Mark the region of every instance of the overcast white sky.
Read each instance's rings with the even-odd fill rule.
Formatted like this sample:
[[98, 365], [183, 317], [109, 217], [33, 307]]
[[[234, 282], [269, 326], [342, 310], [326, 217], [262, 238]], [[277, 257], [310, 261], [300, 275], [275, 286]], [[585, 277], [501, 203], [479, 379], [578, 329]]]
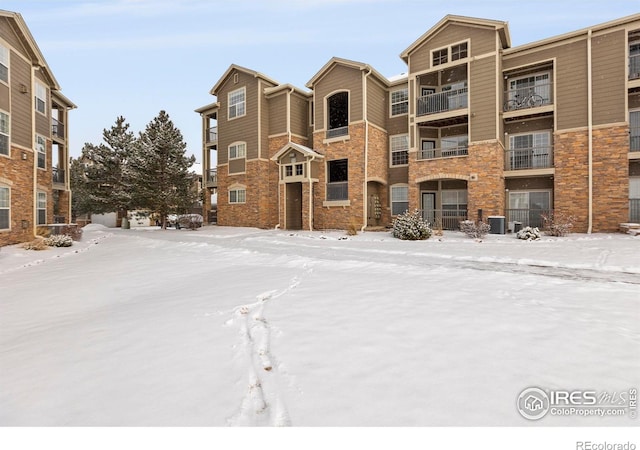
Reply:
[[228, 67], [234, 63], [260, 72], [282, 83], [291, 83], [302, 88], [332, 56], [369, 63], [387, 77], [406, 71], [406, 67], [399, 57], [400, 53], [447, 14], [509, 21], [513, 47], [640, 12], [640, 3], [636, 0], [537, 1], [532, 3], [498, 0], [461, 0], [454, 2], [423, 0], [140, 0], [3, 0], [0, 8], [21, 13], [64, 92], [78, 107], [70, 117], [71, 155], [78, 156], [85, 142], [101, 143], [103, 129], [111, 127], [119, 115], [125, 116], [135, 132], [141, 131], [162, 109], [166, 110], [184, 136], [188, 153], [201, 160], [200, 118], [193, 110], [216, 100], [208, 92]]

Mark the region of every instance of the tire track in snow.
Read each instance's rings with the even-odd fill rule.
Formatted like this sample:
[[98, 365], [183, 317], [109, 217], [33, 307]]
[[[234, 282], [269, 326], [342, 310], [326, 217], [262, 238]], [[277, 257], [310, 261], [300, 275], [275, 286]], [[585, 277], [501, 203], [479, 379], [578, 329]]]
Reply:
[[265, 316], [264, 311], [269, 302], [289, 293], [301, 283], [301, 277], [312, 272], [304, 263], [302, 275], [293, 277], [285, 289], [266, 291], [256, 296], [256, 302], [235, 308], [230, 319], [227, 324], [238, 324], [243, 343], [240, 351], [247, 373], [247, 388], [238, 412], [228, 420], [229, 425], [236, 426], [291, 426], [291, 420], [280, 388], [281, 380], [278, 361], [271, 352], [271, 326]]

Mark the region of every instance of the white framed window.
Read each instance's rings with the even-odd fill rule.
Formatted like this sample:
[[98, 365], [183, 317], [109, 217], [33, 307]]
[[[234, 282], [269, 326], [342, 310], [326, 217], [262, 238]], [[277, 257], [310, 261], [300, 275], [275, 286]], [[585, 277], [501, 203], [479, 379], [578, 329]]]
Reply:
[[35, 140], [35, 145], [37, 152], [37, 160], [38, 168], [45, 169], [46, 167], [46, 139], [42, 136], [36, 133]]
[[47, 89], [45, 85], [38, 81], [36, 81], [35, 86], [35, 107], [36, 111], [46, 115], [47, 101]]
[[409, 138], [407, 134], [402, 135], [397, 135], [391, 136], [390, 141], [390, 150], [391, 154], [390, 156], [391, 166], [408, 165], [408, 160]]
[[0, 80], [8, 84], [9, 70], [9, 49], [0, 44]]
[[244, 87], [233, 91], [228, 94], [228, 118], [231, 119], [238, 117], [244, 116], [246, 112], [245, 95], [245, 89]]
[[232, 204], [241, 204], [246, 202], [246, 188], [242, 187], [237, 187], [229, 190], [229, 203]]
[[238, 142], [240, 143], [235, 143], [229, 146], [229, 159], [238, 159], [245, 158], [246, 156], [246, 143], [242, 142]]
[[42, 192], [37, 192], [37, 225], [45, 225], [47, 222], [46, 216], [46, 212], [47, 202], [46, 193]]
[[403, 88], [391, 92], [390, 94], [391, 116], [403, 115], [408, 113], [408, 88]]
[[454, 61], [466, 58], [468, 55], [468, 46], [467, 42], [464, 42], [459, 44], [451, 46], [451, 60]]
[[9, 116], [7, 113], [0, 111], [0, 154], [9, 156], [10, 152], [10, 137], [9, 132], [10, 128], [9, 123]]
[[448, 61], [449, 48], [448, 47], [432, 51], [432, 65], [435, 66], [447, 63]]
[[10, 229], [10, 190], [8, 187], [0, 186], [0, 229]]
[[408, 185], [395, 185], [391, 187], [391, 215], [397, 215], [402, 214], [408, 210]]

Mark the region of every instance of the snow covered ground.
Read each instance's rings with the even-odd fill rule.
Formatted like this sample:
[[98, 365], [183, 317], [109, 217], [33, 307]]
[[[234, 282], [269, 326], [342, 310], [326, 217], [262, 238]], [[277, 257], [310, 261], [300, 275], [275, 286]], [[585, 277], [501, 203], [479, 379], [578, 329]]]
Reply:
[[480, 242], [453, 231], [418, 242], [399, 241], [386, 232], [369, 232], [349, 237], [342, 232], [297, 232], [209, 226], [196, 231], [146, 229], [122, 230], [88, 225], [82, 241], [69, 248], [34, 252], [11, 246], [0, 249], [0, 426], [9, 426], [495, 426], [638, 426], [638, 418], [616, 417], [547, 416], [537, 422], [524, 419], [515, 408], [519, 393], [531, 385], [550, 390], [590, 390], [613, 393], [640, 387], [640, 237], [612, 234], [577, 235], [526, 242], [509, 235], [489, 235]]

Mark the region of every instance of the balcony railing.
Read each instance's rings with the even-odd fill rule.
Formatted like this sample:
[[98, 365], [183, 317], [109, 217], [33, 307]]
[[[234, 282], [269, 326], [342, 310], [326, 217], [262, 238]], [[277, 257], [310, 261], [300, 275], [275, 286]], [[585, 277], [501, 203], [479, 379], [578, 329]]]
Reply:
[[633, 56], [629, 56], [629, 79], [631, 80], [640, 78], [640, 55], [631, 55]]
[[207, 177], [206, 181], [207, 185], [212, 186], [217, 186], [218, 180], [217, 172], [217, 168], [213, 168], [215, 169], [209, 169], [207, 172]]
[[422, 160], [442, 158], [457, 156], [464, 156], [468, 155], [468, 146], [455, 146], [457, 147], [452, 147], [432, 149], [427, 149], [419, 150], [417, 154], [417, 159]]
[[637, 129], [631, 128], [630, 145], [630, 150], [631, 152], [635, 152], [640, 151], [640, 129]]
[[506, 150], [506, 154], [505, 167], [509, 170], [538, 169], [539, 168], [549, 168], [553, 167], [553, 146], [538, 146], [536, 147], [517, 149], [512, 149]]
[[536, 84], [535, 86], [521, 87], [509, 90], [505, 92], [505, 102], [502, 109], [506, 112], [545, 106], [553, 103], [552, 98], [552, 83], [545, 83], [543, 84]]
[[461, 222], [467, 220], [467, 209], [448, 209], [434, 210], [430, 209], [428, 210], [421, 210], [421, 214], [423, 219], [430, 224], [431, 228], [447, 230], [458, 230]]
[[212, 127], [207, 130], [207, 143], [214, 143], [218, 141], [217, 131], [217, 127]]
[[326, 138], [328, 139], [336, 137], [345, 136], [349, 134], [349, 131], [348, 126], [344, 126], [346, 127], [342, 127], [330, 129], [326, 131]]
[[519, 222], [524, 227], [528, 226], [533, 227], [543, 228], [544, 224], [543, 215], [547, 216], [554, 211], [550, 209], [506, 209], [505, 214], [507, 223], [512, 222]]
[[420, 116], [439, 113], [466, 108], [468, 105], [468, 88], [464, 87], [464, 88], [435, 93], [420, 97], [417, 100], [417, 115]]
[[327, 183], [327, 201], [335, 201], [348, 200], [348, 181], [338, 182]]
[[53, 183], [64, 184], [65, 182], [65, 171], [61, 169], [55, 167], [53, 168], [52, 169], [52, 179]]
[[630, 199], [629, 202], [629, 218], [630, 222], [636, 223], [640, 223], [640, 199]]
[[63, 138], [64, 138], [65, 132], [64, 124], [56, 119], [52, 119], [52, 135], [56, 137]]

